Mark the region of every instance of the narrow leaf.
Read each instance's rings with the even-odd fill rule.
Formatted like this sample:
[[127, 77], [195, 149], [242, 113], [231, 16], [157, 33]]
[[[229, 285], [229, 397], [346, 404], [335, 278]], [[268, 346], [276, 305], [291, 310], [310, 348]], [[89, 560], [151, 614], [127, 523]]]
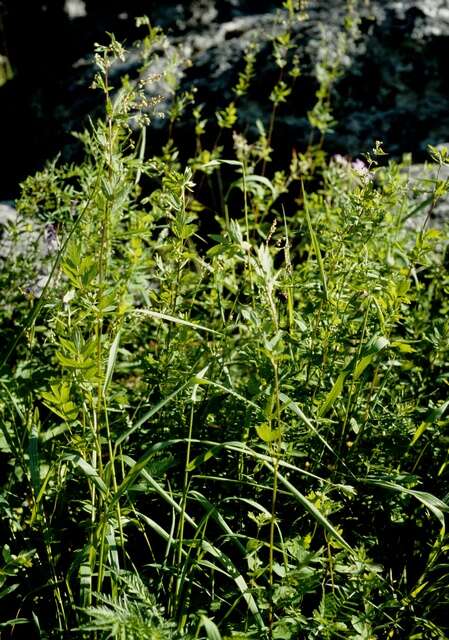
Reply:
[[63, 456], [62, 460], [65, 461], [71, 462], [75, 467], [79, 467], [88, 479], [92, 481], [102, 494], [104, 497], [108, 492], [107, 488], [102, 478], [98, 474], [97, 470], [80, 455], [76, 453], [71, 453]]
[[215, 623], [209, 618], [202, 614], [200, 616], [201, 624], [204, 628], [206, 632], [208, 640], [222, 640], [222, 637]]
[[327, 281], [321, 252], [317, 236], [313, 228], [309, 210], [308, 206], [308, 202], [306, 194], [304, 187], [304, 183], [301, 181], [304, 209], [309, 232], [314, 252], [318, 263], [324, 294], [326, 301], [328, 300], [328, 296]]
[[[310, 501], [285, 477], [278, 471], [277, 475], [279, 482], [285, 486], [293, 497], [305, 508], [324, 529], [341, 544], [341, 546], [351, 553], [354, 553], [351, 547], [325, 516], [321, 513], [317, 507]], [[274, 469], [272, 465], [266, 462], [265, 465], [269, 468], [272, 473], [274, 473]]]
[[194, 329], [212, 333], [212, 334], [221, 336], [222, 334], [215, 330], [196, 323], [191, 322], [168, 314], [161, 313], [147, 309], [138, 309], [134, 312], [144, 315], [147, 315], [151, 317], [163, 320], [190, 327]]
[[368, 478], [362, 481], [369, 485], [379, 486], [388, 490], [410, 495], [419, 501], [433, 513], [439, 522], [443, 532], [445, 529], [445, 520], [444, 513], [449, 511], [449, 506], [444, 502], [432, 494], [426, 492], [408, 488], [391, 481], [374, 478]]
[[117, 356], [118, 347], [120, 342], [121, 332], [119, 331], [113, 341], [110, 348], [108, 359], [106, 374], [103, 387], [103, 392], [105, 393], [108, 386], [109, 386], [112, 376]]
[[331, 390], [328, 394], [320, 407], [318, 411], [318, 416], [321, 417], [325, 415], [333, 405], [336, 399], [339, 397], [343, 390], [344, 383], [349, 373], [347, 370], [343, 370], [339, 375]]

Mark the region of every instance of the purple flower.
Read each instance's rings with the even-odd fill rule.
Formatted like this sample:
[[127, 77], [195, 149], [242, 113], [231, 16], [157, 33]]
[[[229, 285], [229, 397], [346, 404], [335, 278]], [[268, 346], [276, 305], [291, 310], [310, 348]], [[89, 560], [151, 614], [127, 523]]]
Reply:
[[340, 154], [335, 154], [332, 159], [334, 163], [340, 166], [344, 170], [351, 171], [366, 184], [373, 179], [373, 175], [370, 171], [367, 165], [361, 159], [357, 159], [354, 161], [345, 157]]
[[52, 223], [45, 224], [44, 235], [44, 239], [46, 254], [47, 255], [51, 254], [58, 250], [59, 246], [59, 241], [58, 239], [56, 226]]
[[349, 164], [346, 158], [344, 157], [340, 154], [335, 154], [333, 157], [333, 161], [338, 164], [343, 166], [347, 166]]
[[373, 179], [373, 174], [369, 170], [369, 169], [366, 165], [360, 158], [351, 163], [352, 168], [357, 175], [366, 183]]

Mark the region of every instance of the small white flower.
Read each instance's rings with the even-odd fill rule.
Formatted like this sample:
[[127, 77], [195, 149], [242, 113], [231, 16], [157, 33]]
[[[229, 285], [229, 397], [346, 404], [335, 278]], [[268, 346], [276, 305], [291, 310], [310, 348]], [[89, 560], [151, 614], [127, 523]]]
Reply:
[[74, 299], [75, 295], [75, 291], [74, 289], [70, 289], [64, 296], [63, 298], [63, 302], [64, 304], [68, 304]]

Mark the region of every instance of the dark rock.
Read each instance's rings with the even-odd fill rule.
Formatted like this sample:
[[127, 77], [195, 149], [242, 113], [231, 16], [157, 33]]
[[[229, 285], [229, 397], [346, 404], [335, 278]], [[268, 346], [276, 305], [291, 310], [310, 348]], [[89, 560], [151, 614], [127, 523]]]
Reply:
[[437, 143], [446, 137], [449, 123], [449, 72], [445, 61], [449, 53], [449, 8], [446, 0], [432, 0], [412, 1], [406, 2], [372, 2], [372, 18], [368, 13], [362, 22], [363, 36], [357, 46], [350, 68], [336, 87], [335, 112], [339, 124], [330, 142], [336, 146], [343, 146], [350, 153], [359, 153], [362, 148], [370, 148], [374, 137], [384, 140], [387, 150], [395, 156], [409, 150], [420, 159], [425, 159], [427, 145]]
[[14, 202], [0, 202], [0, 269], [6, 268], [8, 274], [14, 271], [21, 270], [23, 279], [22, 285], [23, 293], [35, 297], [39, 297], [46, 285], [51, 271], [51, 263], [60, 247], [56, 229], [52, 224], [46, 224], [36, 219], [32, 220], [26, 217], [21, 216], [14, 206]]
[[406, 221], [406, 227], [419, 230], [425, 226], [430, 228], [443, 229], [449, 222], [449, 192], [434, 201], [433, 198], [435, 192], [437, 181], [445, 181], [449, 185], [449, 166], [439, 166], [435, 164], [423, 163], [425, 164], [412, 164], [407, 170], [411, 192], [412, 199], [418, 204], [427, 201], [427, 205]]

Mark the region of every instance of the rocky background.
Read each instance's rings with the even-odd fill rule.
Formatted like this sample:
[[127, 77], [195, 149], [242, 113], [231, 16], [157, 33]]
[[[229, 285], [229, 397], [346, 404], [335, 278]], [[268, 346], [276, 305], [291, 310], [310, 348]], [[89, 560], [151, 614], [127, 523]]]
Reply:
[[[113, 32], [132, 52], [119, 72], [137, 75], [140, 62], [133, 43], [140, 37], [133, 18], [149, 14], [153, 24], [160, 25], [169, 36], [169, 45], [163, 54], [169, 56], [172, 47], [180, 47], [184, 57], [191, 59], [191, 66], [179, 65], [178, 73], [182, 89], [197, 88], [198, 102], [204, 102], [207, 115], [229, 102], [246, 47], [256, 32], [260, 34], [261, 50], [258, 57], [256, 80], [243, 105], [242, 117], [250, 128], [258, 118], [267, 125], [271, 106], [267, 98], [278, 74], [269, 54], [269, 36], [276, 28], [276, 10], [282, 3], [265, 0], [191, 0], [187, 2], [139, 0], [5, 0], [0, 2], [0, 104], [1, 169], [0, 200], [14, 199], [18, 192], [18, 183], [60, 152], [64, 161], [75, 160], [80, 150], [70, 132], [83, 129], [89, 117], [101, 111], [100, 94], [88, 90], [94, 71], [92, 51], [95, 42], [106, 42], [105, 32]], [[344, 60], [344, 72], [333, 90], [333, 105], [337, 126], [325, 142], [329, 152], [355, 156], [372, 148], [375, 139], [383, 140], [385, 149], [394, 157], [410, 151], [417, 162], [425, 159], [427, 144], [437, 145], [449, 140], [449, 0], [359, 0], [355, 3], [361, 15], [360, 36]], [[308, 8], [309, 20], [297, 26], [296, 40], [301, 53], [302, 75], [287, 105], [280, 110], [276, 134], [277, 145], [304, 148], [311, 132], [306, 116], [314, 101], [314, 62], [325, 44], [331, 53], [336, 42], [346, 3], [342, 0], [311, 0]], [[162, 138], [161, 123], [155, 123], [154, 145]], [[319, 25], [326, 26], [324, 36]]]

